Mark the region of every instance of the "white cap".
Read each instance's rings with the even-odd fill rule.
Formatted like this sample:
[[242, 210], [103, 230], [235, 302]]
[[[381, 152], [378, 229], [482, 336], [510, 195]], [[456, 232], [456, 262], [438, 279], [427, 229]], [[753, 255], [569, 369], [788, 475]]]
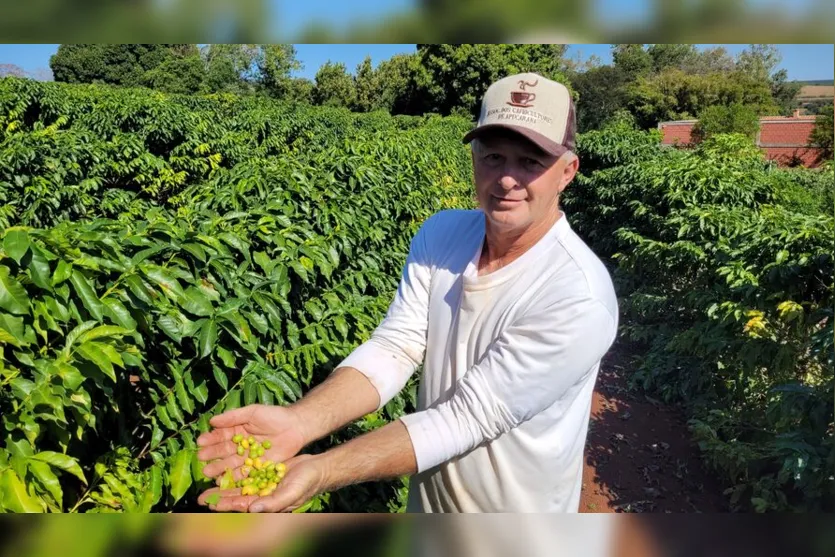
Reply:
[[477, 126], [463, 137], [466, 144], [485, 131], [500, 128], [508, 129], [521, 134], [548, 153], [557, 156], [575, 148], [576, 120], [574, 104], [567, 86], [534, 73], [520, 73], [503, 78], [490, 85], [483, 97], [480, 115]]

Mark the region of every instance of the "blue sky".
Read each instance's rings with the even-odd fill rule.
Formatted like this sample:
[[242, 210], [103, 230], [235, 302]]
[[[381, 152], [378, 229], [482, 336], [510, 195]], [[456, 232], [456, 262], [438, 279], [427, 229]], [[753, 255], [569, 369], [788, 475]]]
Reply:
[[[306, 67], [297, 75], [312, 78], [320, 66], [328, 60], [345, 63], [348, 70], [353, 72], [366, 55], [370, 55], [374, 65], [398, 53], [415, 52], [415, 44], [368, 44], [362, 45], [352, 44], [336, 45], [296, 44], [298, 57]], [[835, 72], [835, 50], [832, 45], [800, 44], [777, 45], [783, 57], [781, 67], [787, 69], [789, 79], [832, 79]], [[48, 68], [49, 58], [58, 48], [58, 44], [0, 44], [0, 63], [11, 63], [22, 67], [29, 72], [40, 68]], [[610, 45], [606, 44], [583, 45], [570, 45], [568, 53], [572, 58], [579, 52], [584, 58], [594, 54], [600, 57], [605, 64], [611, 61]], [[743, 50], [747, 45], [724, 45], [732, 55]], [[309, 0], [308, 4], [324, 3], [326, 0]], [[370, 5], [378, 0], [369, 0]], [[706, 47], [715, 45], [699, 45]]]

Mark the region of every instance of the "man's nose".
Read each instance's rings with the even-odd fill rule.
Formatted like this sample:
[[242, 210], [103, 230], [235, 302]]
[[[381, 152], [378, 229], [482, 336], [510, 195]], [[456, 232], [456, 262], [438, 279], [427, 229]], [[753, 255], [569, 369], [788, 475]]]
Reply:
[[519, 186], [519, 181], [511, 172], [504, 171], [499, 179], [499, 184], [504, 191], [509, 191]]

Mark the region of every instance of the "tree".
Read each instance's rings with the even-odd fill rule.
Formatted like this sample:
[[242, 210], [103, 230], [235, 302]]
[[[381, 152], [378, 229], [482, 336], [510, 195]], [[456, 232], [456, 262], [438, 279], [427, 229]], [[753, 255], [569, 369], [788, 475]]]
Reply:
[[652, 61], [652, 68], [655, 73], [669, 67], [681, 68], [691, 58], [698, 54], [695, 46], [690, 44], [653, 44], [646, 50]]
[[315, 86], [314, 82], [306, 78], [291, 78], [288, 83], [285, 99], [292, 102], [298, 102], [312, 104], [312, 98], [313, 90]]
[[508, 75], [523, 72], [536, 72], [548, 78], [565, 83], [569, 82], [562, 71], [562, 56], [566, 45], [536, 44], [463, 44], [459, 45], [441, 44], [418, 44], [421, 68], [414, 74], [415, 83], [427, 112], [437, 112], [444, 115], [457, 114], [474, 117], [478, 114], [481, 98], [491, 83]]
[[334, 63], [329, 60], [318, 69], [315, 79], [315, 85], [311, 95], [313, 103], [319, 105], [349, 107], [353, 105], [355, 94], [353, 78], [347, 73], [345, 63]]
[[787, 81], [787, 73], [785, 69], [777, 69], [783, 57], [774, 45], [764, 44], [752, 44], [738, 55], [736, 64], [737, 70], [745, 74], [755, 81], [767, 82], [772, 91], [772, 95], [781, 115], [789, 115], [794, 107], [794, 100], [801, 86], [799, 83]]
[[424, 86], [430, 79], [426, 70], [421, 63], [421, 56], [417, 53], [412, 54], [399, 54], [381, 62], [376, 70], [377, 82], [382, 88], [379, 92], [379, 99], [380, 107], [388, 110], [393, 114], [406, 114], [415, 115], [424, 113], [432, 110], [427, 97], [420, 92], [425, 90]]
[[262, 44], [257, 46], [254, 61], [258, 74], [257, 81], [260, 88], [269, 95], [276, 98], [284, 98], [289, 94], [291, 74], [294, 71], [301, 70], [303, 66], [296, 58], [296, 48], [291, 44]]
[[576, 106], [578, 131], [583, 132], [590, 130], [598, 129], [618, 111], [626, 105], [628, 76], [618, 67], [603, 65], [573, 76], [571, 82], [578, 95]]
[[356, 93], [352, 109], [361, 112], [369, 112], [377, 109], [382, 106], [382, 101], [381, 97], [382, 89], [382, 84], [380, 83], [379, 76], [372, 65], [370, 56], [366, 56], [362, 63], [358, 64], [354, 80]]
[[196, 46], [181, 44], [62, 44], [50, 59], [50, 67], [56, 81], [74, 83], [102, 83], [126, 86], [138, 86], [143, 84], [145, 73], [156, 68], [172, 57], [183, 57], [196, 54]]
[[739, 133], [753, 140], [759, 129], [759, 116], [754, 108], [739, 103], [735, 103], [727, 106], [721, 105], [714, 105], [706, 107], [700, 112], [698, 121], [692, 131], [693, 142], [699, 143], [712, 136], [718, 134]]
[[615, 66], [619, 69], [631, 80], [647, 75], [651, 72], [653, 65], [653, 59], [642, 44], [617, 44], [612, 46], [613, 61]]
[[206, 74], [205, 66], [199, 55], [195, 54], [181, 57], [170, 57], [154, 68], [145, 72], [141, 83], [150, 88], [170, 93], [183, 94], [194, 94], [203, 90]]
[[772, 114], [778, 110], [772, 98], [771, 90], [767, 82], [758, 81], [740, 72], [716, 72], [702, 75], [686, 73], [677, 68], [669, 68], [656, 75], [641, 78], [627, 88], [627, 107], [635, 116], [641, 127], [646, 128], [655, 127], [660, 121], [695, 118], [708, 106], [717, 105], [729, 106], [736, 103], [751, 106], [758, 115]]
[[835, 133], [835, 113], [832, 102], [822, 109], [821, 113], [817, 116], [814, 129], [810, 135], [810, 143], [815, 146], [822, 149], [818, 157], [818, 162], [822, 162], [833, 158], [833, 133]]

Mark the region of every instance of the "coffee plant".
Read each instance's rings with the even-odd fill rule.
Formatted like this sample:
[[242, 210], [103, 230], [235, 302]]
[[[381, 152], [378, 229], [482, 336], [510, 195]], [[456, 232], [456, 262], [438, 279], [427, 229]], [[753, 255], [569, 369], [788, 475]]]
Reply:
[[[646, 144], [654, 137], [619, 124], [581, 137], [581, 160], [603, 161], [580, 176], [567, 193], [565, 204], [579, 231], [603, 257], [610, 259], [624, 316], [619, 344], [635, 356], [631, 382], [669, 402], [682, 402], [690, 414], [692, 431], [707, 460], [727, 485], [731, 507], [746, 510], [832, 510], [835, 503], [835, 446], [833, 424], [833, 288], [835, 241], [832, 165], [817, 169], [781, 169], [768, 162], [750, 141], [741, 136], [716, 136], [692, 151], [657, 148], [647, 155]], [[618, 148], [613, 158], [612, 144], [632, 143]]]
[[[468, 153], [460, 140], [467, 123], [459, 120], [404, 119], [356, 116], [345, 111], [295, 108], [226, 98], [196, 99], [8, 80], [0, 89], [2, 128], [0, 189], [4, 198], [0, 261], [0, 401], [5, 445], [0, 446], [0, 505], [7, 511], [135, 511], [194, 510], [196, 495], [206, 487], [194, 441], [214, 414], [249, 403], [286, 404], [298, 399], [373, 331], [387, 309], [413, 234], [424, 218], [468, 196]], [[327, 493], [300, 510], [403, 510], [406, 480], [351, 487], [332, 503]], [[414, 384], [385, 408], [309, 449], [316, 451], [391, 420], [413, 406]]]

